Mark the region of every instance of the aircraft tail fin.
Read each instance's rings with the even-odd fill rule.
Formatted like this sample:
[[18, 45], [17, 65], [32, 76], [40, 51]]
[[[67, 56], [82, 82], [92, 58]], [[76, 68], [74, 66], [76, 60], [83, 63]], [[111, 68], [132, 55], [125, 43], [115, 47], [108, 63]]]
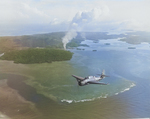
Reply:
[[105, 70], [103, 70], [100, 76], [101, 80], [102, 79], [106, 77], [110, 77], [106, 75], [105, 74]]

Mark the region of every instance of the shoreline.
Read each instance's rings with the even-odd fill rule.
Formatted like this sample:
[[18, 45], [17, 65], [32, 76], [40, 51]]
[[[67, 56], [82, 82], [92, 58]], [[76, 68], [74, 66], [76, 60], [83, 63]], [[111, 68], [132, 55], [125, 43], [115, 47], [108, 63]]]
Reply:
[[41, 94], [38, 94], [35, 88], [31, 87], [31, 86], [26, 84], [24, 81], [27, 80], [27, 77], [15, 74], [10, 74], [0, 73], [1, 74], [0, 83], [0, 95], [1, 93], [0, 100], [0, 118], [3, 117], [8, 117], [8, 119], [12, 119], [10, 118], [17, 119], [25, 119], [29, 118], [38, 119], [42, 118], [41, 105], [46, 104], [50, 104], [54, 105], [57, 103], [52, 100], [48, 98]]
[[35, 114], [33, 115], [38, 115], [37, 110], [34, 103], [31, 102], [23, 98], [18, 92], [18, 91], [10, 87], [7, 83], [8, 83], [8, 79], [1, 79], [0, 82], [0, 95], [1, 93], [0, 100], [0, 108], [1, 106], [0, 110], [1, 114], [0, 112], [0, 117], [3, 118], [3, 117], [6, 118], [11, 119], [9, 118], [18, 119], [23, 117], [25, 118], [29, 118], [30, 116], [26, 114], [29, 113], [33, 114], [31, 115]]

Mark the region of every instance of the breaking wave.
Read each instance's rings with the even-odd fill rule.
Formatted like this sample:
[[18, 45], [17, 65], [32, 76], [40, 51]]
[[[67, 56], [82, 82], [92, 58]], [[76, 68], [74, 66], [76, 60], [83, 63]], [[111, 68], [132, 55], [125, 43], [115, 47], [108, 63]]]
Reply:
[[133, 87], [137, 85], [135, 84], [133, 82], [129, 88], [125, 88], [125, 89], [117, 93], [114, 94], [117, 95], [121, 93], [125, 92], [129, 90]]
[[72, 102], [76, 103], [81, 102], [94, 101], [95, 99], [106, 98], [107, 98], [108, 95], [106, 94], [104, 97], [102, 96], [95, 98], [89, 99], [77, 100], [69, 100], [65, 99], [61, 100], [61, 102], [74, 103]]
[[[109, 96], [109, 94], [105, 94], [105, 95], [97, 97], [98, 98], [84, 99], [80, 100], [76, 100], [62, 99], [61, 102], [64, 103], [70, 103], [68, 104], [73, 103], [77, 103], [82, 102], [93, 101], [97, 99], [106, 98], [110, 97]], [[133, 87], [137, 85], [134, 83], [133, 82], [130, 86], [130, 87], [124, 89], [119, 92], [118, 92], [113, 95], [117, 95], [124, 92], [128, 91]], [[111, 95], [110, 94], [110, 96], [111, 96]]]
[[134, 82], [126, 79], [124, 77], [120, 77], [111, 75], [111, 79], [105, 79], [105, 82], [109, 82], [109, 85], [104, 85], [106, 86], [100, 85], [93, 85], [81, 86], [77, 86], [77, 82], [72, 82], [64, 84], [59, 83], [59, 85], [57, 84], [50, 85], [46, 86], [40, 83], [36, 82], [32, 82], [32, 86], [36, 88], [37, 92], [57, 102], [66, 103], [76, 103], [92, 101], [103, 98], [107, 98], [111, 96], [117, 95], [124, 92], [129, 90], [133, 87], [136, 86]]

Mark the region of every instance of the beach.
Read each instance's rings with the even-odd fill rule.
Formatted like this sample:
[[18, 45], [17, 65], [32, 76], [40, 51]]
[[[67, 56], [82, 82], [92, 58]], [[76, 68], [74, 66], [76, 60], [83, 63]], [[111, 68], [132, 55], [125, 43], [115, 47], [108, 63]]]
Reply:
[[[13, 89], [12, 88], [8, 86], [7, 81], [7, 79], [1, 79], [0, 82], [0, 95], [1, 93], [0, 100], [0, 112], [4, 115], [2, 116], [0, 117], [2, 118], [9, 119], [11, 118], [16, 119], [20, 119], [20, 118], [24, 119], [33, 117], [37, 115], [36, 112], [37, 111], [34, 104], [31, 102], [26, 100], [21, 96], [19, 95], [17, 90]], [[10, 116], [9, 117], [5, 116], [6, 115]]]

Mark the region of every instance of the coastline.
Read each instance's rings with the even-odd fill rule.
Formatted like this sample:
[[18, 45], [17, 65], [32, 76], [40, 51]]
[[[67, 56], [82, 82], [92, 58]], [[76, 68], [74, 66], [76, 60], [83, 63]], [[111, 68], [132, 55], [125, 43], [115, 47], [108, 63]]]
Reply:
[[11, 119], [11, 118], [16, 119], [25, 118], [29, 118], [31, 117], [30, 113], [31, 114], [34, 116], [38, 115], [39, 116], [40, 116], [37, 109], [36, 110], [35, 104], [29, 101], [28, 101], [21, 96], [18, 92], [18, 91], [14, 89], [9, 86], [8, 86], [7, 82], [8, 84], [8, 79], [1, 79], [0, 82], [0, 95], [1, 93], [0, 100], [0, 108], [1, 106], [0, 110], [1, 114], [0, 112], [0, 118]]
[[[18, 90], [19, 94], [29, 101], [33, 101], [32, 100], [28, 98], [32, 96], [30, 95], [29, 97], [30, 92], [31, 92], [41, 98], [49, 98], [45, 100], [50, 100], [50, 102], [56, 103], [57, 101], [56, 97], [46, 92], [49, 91], [50, 90], [46, 87], [45, 89], [45, 87], [40, 84], [43, 79], [47, 79], [44, 81], [49, 81], [49, 76], [50, 78], [51, 76], [50, 80], [54, 82], [55, 84], [55, 78], [58, 78], [58, 81], [61, 82], [62, 78], [58, 74], [65, 77], [70, 77], [72, 70], [71, 72], [72, 68], [71, 65], [65, 61], [59, 62], [54, 62], [50, 64], [49, 63], [35, 64], [16, 64], [12, 61], [0, 60], [0, 79], [9, 79], [8, 82], [9, 87], [10, 85], [12, 86], [11, 88]], [[28, 94], [27, 92], [22, 92], [24, 93], [20, 92], [27, 89], [28, 90]], [[19, 87], [19, 86], [21, 83], [22, 87]], [[62, 68], [62, 67], [65, 67], [63, 71]], [[64, 77], [63, 79], [66, 81]], [[33, 103], [35, 103], [34, 100]], [[69, 74], [68, 72], [69, 70]], [[68, 83], [67, 81], [66, 83]], [[18, 84], [19, 82], [20, 84]], [[45, 90], [46, 88], [46, 91]]]
[[[79, 114], [85, 115], [82, 119], [89, 119], [93, 118], [97, 119], [102, 118], [131, 118], [131, 117], [138, 118], [149, 117], [149, 106], [146, 104], [149, 104], [149, 85], [147, 85], [149, 82], [148, 78], [149, 76], [147, 72], [149, 68], [144, 69], [148, 64], [142, 64], [143, 61], [147, 61], [149, 64], [149, 60], [145, 60], [147, 55], [140, 55], [139, 53], [135, 53], [136, 51], [133, 50], [127, 53], [129, 58], [123, 57], [120, 58], [120, 52], [116, 52], [114, 60], [113, 58], [114, 64], [111, 63], [106, 65], [103, 61], [101, 67], [108, 66], [106, 70], [110, 67], [112, 67], [111, 78], [113, 80], [107, 79], [104, 81], [109, 81], [115, 84], [119, 83], [119, 86], [113, 86], [116, 90], [116, 87], [119, 88], [120, 84], [116, 78], [120, 78], [128, 79], [132, 82], [135, 82], [136, 86], [129, 91], [129, 87], [126, 87], [121, 90], [117, 90], [114, 96], [108, 98], [91, 101], [85, 101], [81, 103], [74, 103], [70, 104], [58, 102], [56, 103], [50, 98], [43, 98], [44, 96], [40, 94], [47, 93], [52, 88], [49, 86], [54, 85], [52, 89], [59, 87], [58, 92], [62, 91], [63, 87], [67, 84], [71, 84], [73, 79], [67, 80], [65, 80], [69, 78], [62, 78], [67, 74], [69, 77], [70, 73], [65, 73], [64, 71], [73, 68], [69, 66], [65, 67], [61, 63], [53, 63], [49, 66], [47, 63], [38, 65], [37, 64], [27, 65], [19, 64], [15, 64], [10, 61], [6, 61], [5, 67], [3, 61], [1, 61], [0, 66], [1, 75], [1, 79], [9, 78], [9, 83], [17, 87], [19, 85], [18, 82], [24, 82], [23, 79], [33, 78], [27, 82], [23, 83], [26, 85], [26, 83], [32, 87], [34, 87], [37, 92], [34, 96], [38, 97], [35, 101], [36, 108], [38, 109], [37, 114], [38, 112], [42, 113], [41, 118], [63, 119], [70, 118], [74, 119], [79, 118]], [[86, 63], [89, 64], [87, 58], [86, 60], [79, 61], [88, 55], [81, 53], [83, 55], [80, 59], [76, 54], [72, 60], [72, 64], [78, 63], [74, 68], [79, 69], [78, 65], [83, 66], [85, 68], [84, 61], [87, 61]], [[90, 88], [90, 86], [77, 88], [75, 80], [73, 86], [74, 84], [73, 90], [77, 89], [77, 93], [81, 93], [80, 89], [82, 90]], [[96, 64], [90, 64], [90, 66], [96, 67], [98, 63], [102, 63], [99, 61], [96, 62], [94, 59], [91, 61], [95, 61]], [[41, 83], [46, 86], [45, 90], [40, 87], [37, 82]], [[103, 51], [104, 53], [101, 58], [108, 59], [110, 58], [105, 55], [107, 53]], [[33, 119], [33, 116], [35, 116], [35, 111], [34, 114], [30, 113], [29, 114], [29, 118]], [[98, 56], [93, 55], [91, 49], [89, 52], [92, 58]], [[83, 70], [83, 68], [81, 73], [78, 71], [80, 75], [87, 71]], [[20, 90], [16, 89], [20, 95], [24, 95], [23, 93], [21, 94]], [[39, 95], [43, 99], [39, 102]], [[41, 119], [37, 115], [34, 119]], [[109, 50], [111, 57], [112, 53], [114, 55], [114, 51], [111, 53]], [[135, 57], [132, 57], [134, 52], [136, 55]], [[145, 79], [141, 80], [143, 74]], [[116, 69], [118, 63], [120, 67]], [[63, 101], [68, 101], [66, 97]], [[56, 93], [55, 90], [50, 91], [52, 92]], [[137, 59], [139, 55], [141, 59]], [[121, 65], [123, 61], [125, 65]], [[97, 70], [93, 70], [94, 74]], [[22, 114], [20, 118], [25, 116]], [[64, 87], [68, 90], [70, 88]], [[139, 63], [142, 65], [138, 66], [138, 64]], [[14, 77], [17, 76], [18, 80]], [[59, 67], [59, 70], [55, 67]], [[74, 72], [71, 69], [70, 72]], [[62, 84], [61, 86], [56, 84]], [[132, 83], [131, 86], [135, 86]], [[119, 70], [124, 68], [124, 70]], [[143, 73], [139, 72], [139, 68], [141, 72]], [[63, 92], [65, 91], [67, 90], [63, 90]], [[123, 52], [126, 53], [126, 51]], [[60, 83], [63, 82], [65, 83]], [[27, 89], [29, 88], [24, 88]]]
[[38, 93], [35, 88], [31, 86], [26, 84], [24, 81], [29, 77], [23, 76], [20, 74], [4, 73], [0, 73], [0, 108], [0, 118], [9, 119], [40, 119], [43, 117], [43, 113], [41, 109], [45, 108], [42, 106], [46, 104], [53, 105], [54, 105], [57, 103], [52, 100], [48, 98], [43, 95]]

